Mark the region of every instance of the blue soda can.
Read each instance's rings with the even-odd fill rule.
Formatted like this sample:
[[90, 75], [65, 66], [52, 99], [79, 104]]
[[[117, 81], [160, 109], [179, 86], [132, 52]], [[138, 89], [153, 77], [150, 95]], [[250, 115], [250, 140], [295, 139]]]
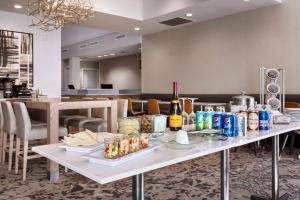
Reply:
[[199, 131], [203, 130], [204, 128], [204, 112], [200, 111], [197, 111], [196, 114], [196, 130]]
[[224, 135], [225, 135], [229, 137], [234, 137], [236, 136], [235, 131], [236, 133], [235, 128], [235, 115], [231, 113], [227, 113], [223, 115], [223, 123]]
[[222, 115], [223, 117], [222, 113], [215, 113], [213, 116], [213, 128], [216, 129], [222, 129], [223, 127], [223, 120]]
[[204, 124], [202, 125], [204, 125], [204, 129], [212, 129], [213, 127], [213, 112], [204, 112], [204, 117], [203, 115], [204, 120]]
[[265, 110], [261, 110], [263, 111], [259, 111], [259, 130], [261, 130], [266, 131], [270, 129], [270, 125], [269, 122], [270, 118], [269, 113]]

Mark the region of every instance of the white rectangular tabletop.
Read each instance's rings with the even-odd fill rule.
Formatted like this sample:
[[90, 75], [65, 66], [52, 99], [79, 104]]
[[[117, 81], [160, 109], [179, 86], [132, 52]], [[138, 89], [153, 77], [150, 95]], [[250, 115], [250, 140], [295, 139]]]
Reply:
[[263, 132], [255, 131], [248, 132], [248, 136], [241, 138], [230, 138], [225, 141], [206, 141], [200, 142], [196, 148], [188, 150], [176, 150], [168, 148], [162, 144], [160, 148], [144, 156], [115, 167], [110, 167], [97, 164], [89, 163], [86, 159], [80, 158], [81, 153], [75, 153], [69, 152], [57, 147], [63, 144], [54, 144], [35, 147], [34, 146], [33, 151], [70, 169], [99, 183], [104, 184], [150, 171], [175, 164], [181, 162], [204, 156], [211, 154], [257, 141], [292, 131], [300, 129], [300, 123], [292, 123], [288, 125], [275, 125], [272, 130]]

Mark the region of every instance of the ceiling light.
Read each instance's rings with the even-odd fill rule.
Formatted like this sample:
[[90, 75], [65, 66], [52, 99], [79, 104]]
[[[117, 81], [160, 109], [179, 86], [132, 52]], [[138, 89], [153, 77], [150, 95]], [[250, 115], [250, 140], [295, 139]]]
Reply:
[[109, 54], [112, 56], [113, 56], [116, 54], [114, 53]]
[[135, 27], [134, 29], [135, 31], [139, 31], [141, 29], [139, 27]]
[[45, 31], [49, 31], [56, 30], [62, 27], [67, 24], [76, 24], [89, 18], [94, 16], [95, 12], [92, 5], [90, 1], [78, 0], [29, 0], [28, 3], [28, 15], [34, 17], [33, 21], [31, 26], [36, 26]]
[[194, 15], [191, 13], [186, 13], [187, 18], [188, 17], [192, 17]]
[[251, 0], [242, 0], [245, 2], [249, 2]]
[[14, 8], [19, 9], [23, 8], [22, 7], [21, 5], [14, 5]]
[[105, 54], [106, 55], [102, 55], [105, 57], [109, 56]]
[[103, 56], [98, 56], [100, 58]]

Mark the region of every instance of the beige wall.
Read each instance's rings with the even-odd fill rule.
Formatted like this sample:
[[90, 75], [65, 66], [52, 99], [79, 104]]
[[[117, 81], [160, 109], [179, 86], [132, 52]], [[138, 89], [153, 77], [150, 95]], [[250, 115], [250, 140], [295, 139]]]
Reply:
[[206, 94], [217, 93], [222, 94], [231, 93], [238, 93], [243, 90], [249, 93], [258, 93], [259, 81], [258, 75], [260, 66], [275, 67], [282, 65], [286, 67], [287, 87], [286, 85], [287, 93], [300, 93], [300, 0], [285, 0], [283, 5], [273, 6], [214, 20], [208, 22], [187, 26], [177, 29], [149, 35], [143, 37], [142, 50], [142, 89], [144, 93], [171, 93], [172, 80], [178, 80], [180, 85], [179, 89], [181, 93], [198, 93]]
[[130, 55], [132, 56], [124, 56], [116, 58], [109, 59], [103, 60], [100, 61], [100, 82], [103, 84], [113, 84], [114, 89], [140, 89], [141, 87], [141, 77], [140, 60], [140, 56], [134, 55]]

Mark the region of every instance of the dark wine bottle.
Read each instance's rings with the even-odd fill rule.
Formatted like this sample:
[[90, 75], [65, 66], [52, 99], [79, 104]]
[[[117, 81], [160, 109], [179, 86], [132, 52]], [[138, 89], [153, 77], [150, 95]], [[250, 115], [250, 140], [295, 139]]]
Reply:
[[171, 131], [176, 131], [181, 130], [182, 126], [182, 112], [180, 103], [178, 95], [178, 86], [177, 82], [174, 81], [173, 84], [173, 96], [171, 102], [170, 108], [169, 121], [169, 127]]

